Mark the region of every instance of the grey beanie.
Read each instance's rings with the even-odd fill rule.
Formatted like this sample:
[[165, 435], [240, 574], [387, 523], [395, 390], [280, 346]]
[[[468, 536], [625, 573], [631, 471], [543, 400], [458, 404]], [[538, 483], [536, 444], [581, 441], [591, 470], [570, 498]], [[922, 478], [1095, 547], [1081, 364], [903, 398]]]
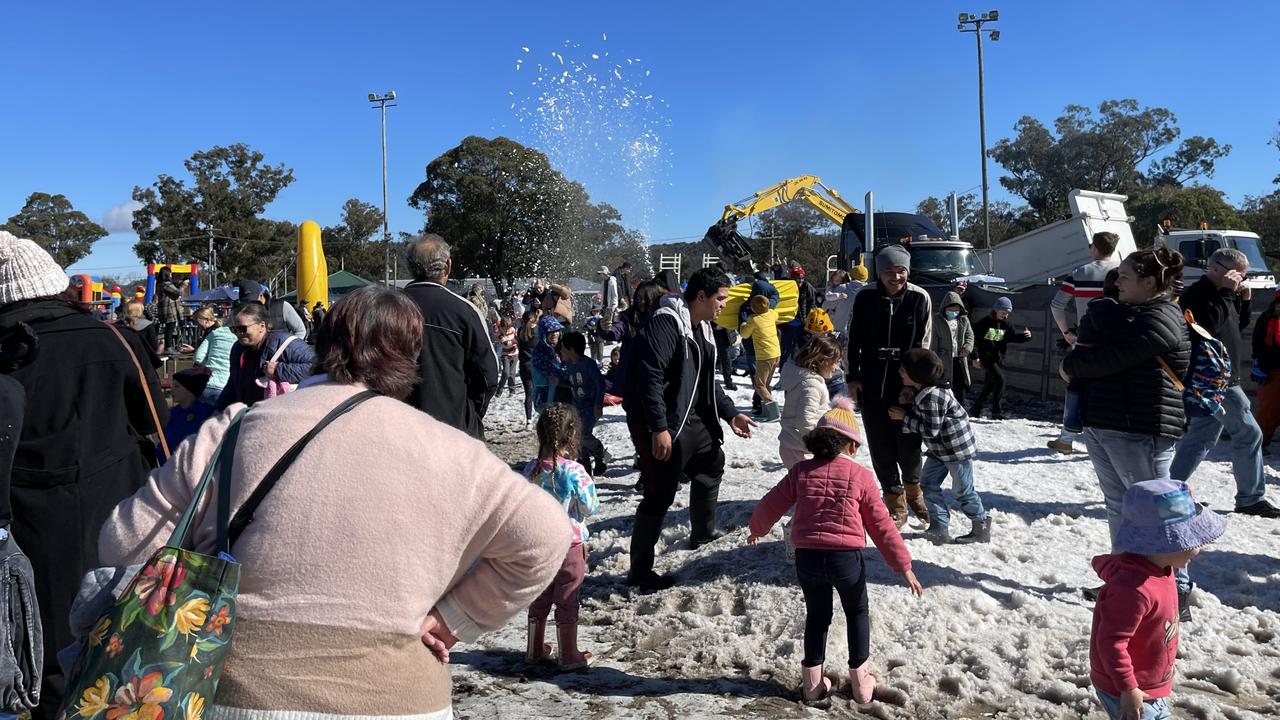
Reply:
[[901, 245], [895, 244], [884, 247], [876, 255], [876, 260], [877, 268], [881, 270], [889, 267], [898, 266], [902, 267], [909, 272], [911, 265], [911, 260], [910, 253]]
[[1000, 297], [995, 302], [992, 309], [999, 311], [1007, 311], [1011, 312], [1013, 309], [1012, 301], [1007, 297]]

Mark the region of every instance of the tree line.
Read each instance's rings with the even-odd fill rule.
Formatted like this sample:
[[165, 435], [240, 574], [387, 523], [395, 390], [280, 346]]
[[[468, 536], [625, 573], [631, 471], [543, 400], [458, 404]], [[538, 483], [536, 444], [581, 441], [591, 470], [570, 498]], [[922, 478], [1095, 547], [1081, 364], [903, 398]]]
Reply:
[[[1248, 196], [1236, 207], [1210, 184], [1216, 163], [1233, 149], [1206, 135], [1183, 136], [1174, 113], [1124, 99], [1101, 102], [1096, 109], [1070, 104], [1050, 126], [1028, 115], [1015, 123], [1012, 136], [998, 140], [988, 153], [1004, 172], [998, 182], [1020, 202], [991, 202], [991, 240], [996, 244], [1031, 229], [1069, 216], [1066, 194], [1075, 187], [1127, 195], [1139, 246], [1153, 243], [1158, 225], [1167, 218], [1175, 227], [1197, 227], [1202, 221], [1219, 228], [1253, 230], [1261, 235], [1267, 256], [1280, 261], [1280, 189]], [[661, 252], [680, 252], [692, 259], [715, 250], [695, 243], [648, 247], [640, 232], [626, 227], [616, 207], [592, 201], [584, 187], [555, 169], [545, 154], [510, 139], [470, 136], [426, 165], [424, 179], [407, 198], [408, 205], [424, 213], [423, 231], [443, 235], [454, 247], [455, 275], [490, 277], [503, 291], [521, 277], [595, 277], [595, 269], [631, 260], [643, 274], [651, 272]], [[267, 208], [295, 178], [285, 164], [269, 164], [261, 153], [242, 143], [198, 151], [183, 162], [185, 177], [161, 173], [152, 184], [135, 187], [130, 197], [141, 206], [133, 215], [134, 251], [141, 262], [208, 262], [212, 250], [222, 281], [246, 277], [269, 279], [289, 271], [296, 249], [297, 225], [263, 216]], [[40, 243], [65, 267], [81, 260], [107, 231], [75, 208], [65, 196], [35, 192], [1, 228]], [[763, 212], [754, 219], [754, 257], [795, 259], [811, 273], [822, 272], [840, 231], [816, 210], [798, 203]], [[343, 204], [339, 222], [322, 230], [331, 271], [341, 267], [371, 279], [383, 273], [382, 210], [353, 197]], [[983, 245], [982, 207], [974, 193], [959, 197], [960, 238]], [[930, 195], [915, 209], [945, 227], [945, 201]], [[392, 238], [400, 276], [407, 275], [399, 252], [405, 237]], [[1268, 143], [1280, 150], [1280, 131]]]

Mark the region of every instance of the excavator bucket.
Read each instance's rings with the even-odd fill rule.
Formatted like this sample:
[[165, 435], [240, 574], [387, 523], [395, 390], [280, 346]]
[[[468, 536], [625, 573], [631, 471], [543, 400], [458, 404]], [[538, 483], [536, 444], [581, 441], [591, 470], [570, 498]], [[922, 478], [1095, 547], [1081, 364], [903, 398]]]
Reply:
[[739, 266], [744, 268], [753, 273], [755, 269], [751, 259], [751, 249], [748, 240], [736, 231], [736, 223], [730, 222], [718, 222], [710, 227], [702, 241], [709, 243], [726, 262], [726, 266]]

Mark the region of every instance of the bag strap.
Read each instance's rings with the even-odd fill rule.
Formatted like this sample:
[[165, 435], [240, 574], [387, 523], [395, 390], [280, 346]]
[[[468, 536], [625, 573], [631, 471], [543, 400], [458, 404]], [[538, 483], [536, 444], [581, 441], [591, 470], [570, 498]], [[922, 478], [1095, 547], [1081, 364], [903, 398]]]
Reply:
[[227, 543], [228, 549], [253, 521], [255, 511], [282, 476], [301, 453], [305, 446], [329, 424], [361, 403], [378, 395], [374, 391], [366, 390], [347, 399], [336, 407], [305, 435], [292, 445], [267, 473], [250, 496], [236, 513], [229, 525]]
[[166, 462], [171, 457], [171, 452], [164, 434], [164, 426], [160, 423], [155, 403], [151, 393], [149, 384], [146, 378], [145, 373], [132, 348], [117, 328], [112, 323], [104, 323], [116, 336], [124, 346], [136, 369], [146, 400], [164, 458]]
[[[244, 408], [234, 417], [218, 447], [211, 457], [186, 509], [171, 534], [167, 546], [184, 548], [197, 507], [206, 493], [215, 469], [221, 463], [224, 476], [231, 465], [231, 457], [239, 430], [241, 421], [248, 408]], [[223, 534], [226, 520], [220, 511], [218, 519], [219, 534]], [[220, 479], [220, 483], [229, 489], [229, 484]], [[223, 489], [219, 487], [220, 496]]]
[[282, 355], [289, 344], [295, 340], [297, 340], [297, 337], [293, 335], [289, 335], [281, 344], [270, 358], [269, 362], [277, 362]]
[[1176, 375], [1173, 370], [1163, 357], [1158, 356], [1156, 359], [1159, 364], [1170, 379], [1178, 392], [1184, 391], [1184, 384]]

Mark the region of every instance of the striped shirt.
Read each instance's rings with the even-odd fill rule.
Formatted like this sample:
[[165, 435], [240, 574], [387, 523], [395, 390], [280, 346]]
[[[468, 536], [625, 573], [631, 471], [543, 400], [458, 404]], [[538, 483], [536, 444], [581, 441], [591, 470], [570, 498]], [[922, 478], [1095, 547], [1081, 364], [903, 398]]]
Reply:
[[1061, 284], [1051, 303], [1051, 311], [1056, 323], [1070, 327], [1072, 324], [1067, 321], [1066, 312], [1068, 305], [1074, 300], [1076, 325], [1086, 313], [1089, 302], [1103, 296], [1103, 290], [1107, 273], [1120, 265], [1117, 259], [1096, 260], [1076, 268]]

